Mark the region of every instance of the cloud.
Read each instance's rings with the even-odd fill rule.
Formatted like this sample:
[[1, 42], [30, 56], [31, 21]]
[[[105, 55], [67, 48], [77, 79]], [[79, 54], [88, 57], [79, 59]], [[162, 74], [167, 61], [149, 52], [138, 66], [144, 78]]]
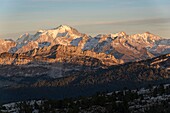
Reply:
[[[100, 1], [107, 1], [107, 0], [30, 0], [34, 2], [37, 2], [38, 1], [38, 2], [100, 2]], [[109, 0], [108, 0], [109, 1]]]
[[128, 24], [157, 24], [170, 23], [170, 18], [151, 18], [149, 19], [138, 19], [134, 20], [120, 21], [101, 21], [85, 24], [79, 24], [82, 25], [113, 25]]

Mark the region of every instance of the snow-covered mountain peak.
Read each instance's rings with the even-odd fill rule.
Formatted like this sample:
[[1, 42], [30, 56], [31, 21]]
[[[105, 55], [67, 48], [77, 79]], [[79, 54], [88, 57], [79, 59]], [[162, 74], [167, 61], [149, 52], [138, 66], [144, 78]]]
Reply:
[[22, 35], [21, 34], [19, 38], [23, 38], [29, 36], [29, 33], [26, 33]]
[[66, 25], [61, 25], [58, 27], [56, 28], [60, 30], [63, 29], [64, 29], [68, 31], [72, 29], [70, 26]]
[[37, 33], [42, 33], [46, 31], [47, 30], [38, 30]]
[[123, 32], [120, 32], [113, 34], [108, 35], [113, 38], [119, 37], [123, 37], [128, 35], [126, 33], [122, 31]]
[[[32, 35], [28, 33], [26, 33], [19, 38], [18, 39], [12, 46], [12, 48], [8, 48], [5, 50], [9, 50], [9, 52], [13, 53], [17, 52], [18, 53], [22, 53], [27, 52], [36, 48], [40, 48], [41, 49], [44, 47], [52, 47], [55, 45], [60, 45], [69, 46], [71, 45], [77, 47], [83, 51], [87, 50], [92, 51], [98, 53], [110, 54], [114, 56], [119, 59], [123, 59], [125, 62], [134, 60], [133, 59], [133, 58], [137, 58], [141, 59], [146, 57], [150, 58], [150, 54], [157, 55], [163, 53], [169, 53], [170, 44], [170, 40], [164, 39], [164, 40], [160, 38], [160, 37], [148, 32], [143, 33], [139, 34], [134, 34], [130, 35], [125, 33], [126, 32], [119, 32], [112, 34], [100, 34], [94, 37], [89, 36], [85, 34], [81, 33], [74, 28], [66, 25], [61, 25], [56, 28], [43, 30], [38, 30], [37, 33], [36, 33]], [[5, 52], [3, 51], [0, 50], [0, 52]], [[149, 52], [149, 57], [148, 55]]]
[[94, 37], [96, 38], [100, 38], [104, 36], [104, 34], [99, 34]]
[[31, 35], [28, 33], [26, 33], [22, 35], [17, 39], [17, 41], [15, 42], [20, 43], [25, 43], [29, 40], [30, 40]]
[[161, 37], [155, 35], [149, 32], [144, 32], [146, 33], [138, 34], [130, 35], [131, 38], [138, 40], [142, 40], [148, 42], [148, 43], [153, 42], [154, 42], [161, 39]]
[[53, 29], [50, 30], [61, 33], [66, 32], [73, 32], [71, 31], [75, 29], [67, 25], [61, 25]]
[[69, 26], [65, 25], [60, 25], [59, 27], [45, 31], [41, 34], [44, 35], [52, 36], [54, 39], [58, 37], [64, 37], [68, 38], [73, 37], [79, 37], [83, 35], [80, 33], [75, 29]]
[[151, 33], [147, 31], [148, 32], [143, 33], [146, 34], [153, 34]]
[[126, 36], [127, 34], [123, 31], [117, 33], [119, 34], [117, 35], [122, 36]]

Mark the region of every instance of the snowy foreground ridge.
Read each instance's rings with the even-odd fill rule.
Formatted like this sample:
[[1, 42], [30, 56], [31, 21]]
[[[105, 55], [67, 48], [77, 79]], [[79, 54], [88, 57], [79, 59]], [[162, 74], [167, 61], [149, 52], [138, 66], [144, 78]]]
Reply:
[[[72, 100], [72, 99], [65, 100], [65, 105], [64, 102], [61, 106], [61, 99], [60, 101], [40, 100], [36, 101], [36, 100], [17, 102], [2, 105], [1, 108], [1, 112], [5, 113], [9, 112], [12, 113], [29, 112], [27, 111], [34, 113], [39, 113], [47, 111], [49, 112], [64, 113], [69, 113], [71, 108], [71, 107], [75, 106], [74, 110], [78, 109], [77, 110], [76, 113], [93, 113], [98, 112], [103, 113], [107, 113], [109, 109], [113, 112], [117, 110], [118, 113], [124, 111], [120, 111], [123, 109], [127, 110], [130, 113], [148, 113], [155, 109], [155, 106], [161, 106], [164, 104], [169, 107], [170, 93], [170, 87], [169, 83], [164, 85], [154, 86], [153, 87], [137, 89], [135, 90], [130, 90], [126, 89], [121, 91], [116, 91], [114, 92], [97, 94], [96, 96], [88, 97], [77, 99]], [[81, 106], [81, 102], [85, 101], [84, 98], [85, 100], [91, 102], [92, 100], [92, 105], [86, 108]], [[123, 103], [123, 107], [127, 107], [128, 108], [120, 108], [117, 106], [121, 106]], [[109, 108], [106, 107], [110, 105], [111, 105], [113, 109]], [[58, 102], [60, 102], [60, 105], [57, 105]], [[95, 98], [97, 98], [100, 100], [95, 100]], [[167, 113], [166, 110], [168, 109], [164, 109], [166, 113]], [[132, 96], [130, 98], [126, 98], [130, 96]], [[102, 100], [99, 99], [102, 98]], [[96, 101], [97, 103], [94, 102]]]

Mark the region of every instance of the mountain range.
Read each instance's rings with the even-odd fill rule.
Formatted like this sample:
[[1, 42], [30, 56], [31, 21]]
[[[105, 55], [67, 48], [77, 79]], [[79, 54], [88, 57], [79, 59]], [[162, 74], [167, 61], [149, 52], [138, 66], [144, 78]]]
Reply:
[[123, 64], [129, 62], [139, 61], [142, 60], [159, 56], [161, 55], [170, 53], [170, 39], [164, 39], [148, 32], [141, 34], [128, 35], [124, 32], [121, 32], [113, 34], [100, 34], [94, 37], [88, 35], [83, 33], [81, 33], [74, 28], [66, 25], [60, 25], [59, 27], [47, 30], [39, 30], [33, 35], [26, 33], [22, 35], [15, 41], [9, 39], [4, 40], [0, 39], [0, 64], [5, 65], [25, 65], [29, 64], [48, 63], [58, 63], [56, 62], [64, 63], [62, 62], [81, 65], [90, 66], [97, 66], [102, 67]]
[[125, 87], [132, 88], [130, 89], [144, 87], [149, 84], [169, 83], [170, 73], [170, 39], [164, 39], [148, 32], [140, 34], [128, 35], [124, 32], [121, 32], [113, 34], [100, 34], [94, 37], [79, 32], [74, 28], [64, 25], [60, 25], [59, 27], [48, 30], [40, 30], [33, 35], [27, 33], [21, 36], [15, 41], [10, 39], [0, 40], [0, 102], [4, 102], [17, 101], [29, 99], [43, 99], [41, 98], [56, 99], [70, 97], [85, 96], [93, 94], [97, 92], [119, 90]]

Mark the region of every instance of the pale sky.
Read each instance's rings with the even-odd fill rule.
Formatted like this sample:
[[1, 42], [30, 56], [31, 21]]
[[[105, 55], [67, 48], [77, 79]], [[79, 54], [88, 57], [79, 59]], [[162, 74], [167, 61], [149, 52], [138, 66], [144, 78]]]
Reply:
[[114, 33], [121, 31], [123, 31], [129, 34], [142, 33], [147, 31], [165, 38], [170, 38], [170, 0], [1, 0], [0, 7], [0, 38], [10, 38], [14, 39], [18, 38], [22, 34], [27, 32], [29, 33], [33, 33], [40, 29], [49, 29], [54, 28], [62, 24], [69, 25], [75, 28], [79, 31], [91, 35]]

